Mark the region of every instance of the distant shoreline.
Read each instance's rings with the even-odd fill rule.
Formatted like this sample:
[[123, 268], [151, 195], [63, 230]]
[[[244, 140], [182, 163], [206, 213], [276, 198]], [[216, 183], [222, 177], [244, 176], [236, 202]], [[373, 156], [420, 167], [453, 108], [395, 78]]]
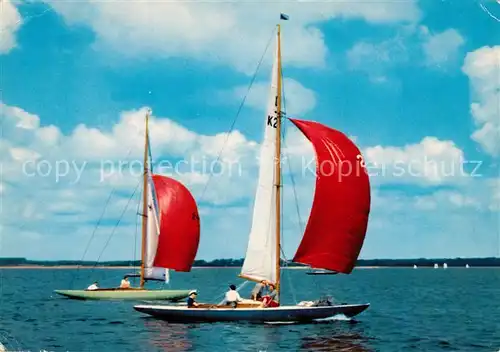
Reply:
[[[60, 269], [111, 269], [134, 270], [141, 267], [141, 260], [111, 260], [98, 262], [87, 260], [31, 260], [21, 257], [0, 257], [0, 269], [7, 269], [13, 268], [18, 269], [47, 269], [51, 268], [55, 270]], [[485, 258], [430, 258], [408, 259], [360, 259], [356, 261], [355, 267], [360, 269], [383, 268], [407, 268], [415, 265], [419, 268], [432, 268], [437, 264], [441, 269], [446, 262], [448, 268], [469, 266], [472, 268], [485, 267], [500, 267], [500, 258], [494, 257], [489, 257]], [[200, 259], [195, 260], [192, 263], [193, 268], [205, 269], [212, 268], [241, 268], [244, 263], [244, 258], [222, 258], [208, 261]], [[306, 265], [298, 263], [282, 261], [281, 264], [282, 268], [293, 270], [312, 270], [321, 268], [311, 268]]]
[[[54, 266], [46, 265], [4, 265], [0, 266], [0, 270], [32, 270], [36, 269], [45, 270], [61, 270], [80, 269], [84, 270], [95, 269], [101, 270], [105, 269], [116, 270], [123, 270], [128, 269], [132, 271], [136, 270], [140, 270], [140, 267], [128, 266], [94, 266], [96, 267], [88, 266], [66, 265], [52, 265]], [[411, 266], [359, 266], [354, 269], [391, 269], [398, 268], [403, 269], [414, 268]], [[228, 269], [241, 268], [235, 266], [193, 266], [193, 269]], [[311, 269], [308, 267], [282, 267], [282, 269], [289, 270], [304, 270]], [[470, 269], [485, 268], [500, 268], [496, 266], [480, 266], [472, 267], [471, 265]], [[416, 269], [435, 269], [431, 266], [421, 266]], [[448, 266], [448, 269], [461, 268], [466, 269], [464, 266]], [[443, 270], [443, 267], [440, 267], [436, 270], [440, 269]]]

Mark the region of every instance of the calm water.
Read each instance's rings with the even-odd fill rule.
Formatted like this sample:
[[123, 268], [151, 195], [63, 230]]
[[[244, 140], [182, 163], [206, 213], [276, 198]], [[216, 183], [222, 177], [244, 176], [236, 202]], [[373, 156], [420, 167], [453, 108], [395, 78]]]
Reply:
[[[74, 270], [3, 270], [0, 301], [0, 341], [10, 348], [27, 351], [293, 351], [479, 351], [497, 352], [500, 348], [500, 269], [475, 269], [450, 268], [446, 269], [358, 269], [350, 275], [322, 276], [309, 276], [299, 270], [284, 270], [283, 281], [284, 289], [283, 302], [294, 302], [293, 292], [297, 301], [313, 299], [320, 295], [330, 293], [339, 301], [353, 303], [372, 303], [371, 307], [352, 321], [337, 320], [325, 323], [294, 325], [209, 324], [171, 324], [146, 317], [132, 309], [133, 302], [88, 301], [74, 301], [54, 295], [51, 290], [71, 287], [72, 280], [75, 287], [86, 287], [92, 278], [99, 279], [102, 285], [117, 285], [126, 270], [80, 270], [76, 279]], [[172, 274], [171, 288], [198, 288], [200, 301], [219, 301], [229, 283], [242, 284], [242, 280], [236, 278], [238, 269], [195, 269], [190, 273]], [[241, 290], [244, 295], [252, 289], [250, 283]]]

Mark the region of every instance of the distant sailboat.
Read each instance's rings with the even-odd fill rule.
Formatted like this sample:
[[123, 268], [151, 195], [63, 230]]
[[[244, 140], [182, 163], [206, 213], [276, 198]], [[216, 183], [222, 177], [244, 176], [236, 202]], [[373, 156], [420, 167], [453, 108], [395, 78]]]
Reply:
[[443, 265], [443, 269], [447, 269], [448, 267], [447, 263], [444, 263]]
[[413, 268], [416, 269], [417, 269], [417, 265], [413, 265]]
[[434, 265], [434, 269], [440, 268], [439, 267], [439, 266], [436, 262]]
[[465, 268], [469, 268], [469, 264], [467, 264], [466, 263]]
[[[306, 229], [293, 261], [326, 271], [350, 274], [355, 265], [365, 237], [370, 209], [370, 191], [369, 178], [359, 149], [345, 134], [317, 122], [294, 119], [289, 119], [305, 136], [314, 147], [318, 166], [314, 198]], [[281, 236], [281, 149], [282, 99], [280, 29], [278, 24], [276, 53], [272, 73], [268, 112], [264, 120], [265, 127], [264, 140], [261, 149], [260, 168], [247, 250], [240, 277], [250, 281], [258, 282], [265, 280], [276, 284], [278, 303], [281, 289], [280, 246]], [[137, 311], [170, 321], [196, 322], [231, 321], [280, 322], [313, 321], [341, 314], [350, 317], [362, 313], [370, 304], [334, 305], [330, 302], [302, 302], [303, 304], [280, 306], [261, 309], [259, 301], [246, 300], [235, 307], [212, 304], [201, 304], [197, 308], [177, 307], [162, 305], [138, 305], [134, 307]], [[338, 166], [346, 162], [354, 168], [353, 172], [340, 174]]]
[[187, 297], [191, 290], [164, 290], [148, 289], [144, 287], [146, 281], [158, 281], [169, 282], [169, 269], [184, 272], [190, 272], [198, 248], [200, 233], [200, 224], [197, 205], [190, 191], [179, 182], [171, 178], [153, 173], [148, 166], [149, 148], [149, 133], [148, 129], [149, 115], [149, 110], [146, 116], [144, 162], [142, 231], [141, 256], [141, 269], [139, 274], [130, 274], [129, 277], [140, 277], [140, 288], [101, 288], [93, 290], [56, 290], [55, 292], [68, 298], [102, 300], [108, 299], [131, 300], [139, 299], [154, 300], [177, 300]]

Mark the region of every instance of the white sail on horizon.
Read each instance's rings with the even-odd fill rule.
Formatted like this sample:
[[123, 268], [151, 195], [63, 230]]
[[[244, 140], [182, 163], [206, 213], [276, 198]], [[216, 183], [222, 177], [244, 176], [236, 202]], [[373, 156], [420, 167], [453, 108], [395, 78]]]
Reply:
[[241, 273], [242, 277], [258, 281], [265, 280], [276, 282], [277, 277], [276, 272], [276, 201], [275, 173], [276, 151], [276, 140], [278, 117], [277, 109], [278, 97], [278, 49], [276, 46], [276, 52], [272, 70], [270, 93], [267, 114], [265, 117], [265, 127], [264, 138], [260, 152], [260, 158], [259, 173], [253, 212], [252, 222], [246, 254]]

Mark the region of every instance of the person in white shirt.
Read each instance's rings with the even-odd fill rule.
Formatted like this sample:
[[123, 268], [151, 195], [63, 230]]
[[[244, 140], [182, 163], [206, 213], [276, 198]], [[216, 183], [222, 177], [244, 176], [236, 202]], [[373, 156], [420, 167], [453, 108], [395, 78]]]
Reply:
[[127, 276], [125, 276], [121, 281], [120, 288], [125, 289], [130, 288], [130, 283]]
[[236, 290], [236, 286], [232, 284], [231, 286], [230, 284], [230, 290], [226, 292], [223, 304], [227, 305], [231, 305], [236, 308], [238, 302], [239, 302], [243, 301], [239, 294]]
[[87, 290], [95, 290], [99, 288], [98, 286], [98, 282], [97, 281], [95, 282], [88, 287]]

